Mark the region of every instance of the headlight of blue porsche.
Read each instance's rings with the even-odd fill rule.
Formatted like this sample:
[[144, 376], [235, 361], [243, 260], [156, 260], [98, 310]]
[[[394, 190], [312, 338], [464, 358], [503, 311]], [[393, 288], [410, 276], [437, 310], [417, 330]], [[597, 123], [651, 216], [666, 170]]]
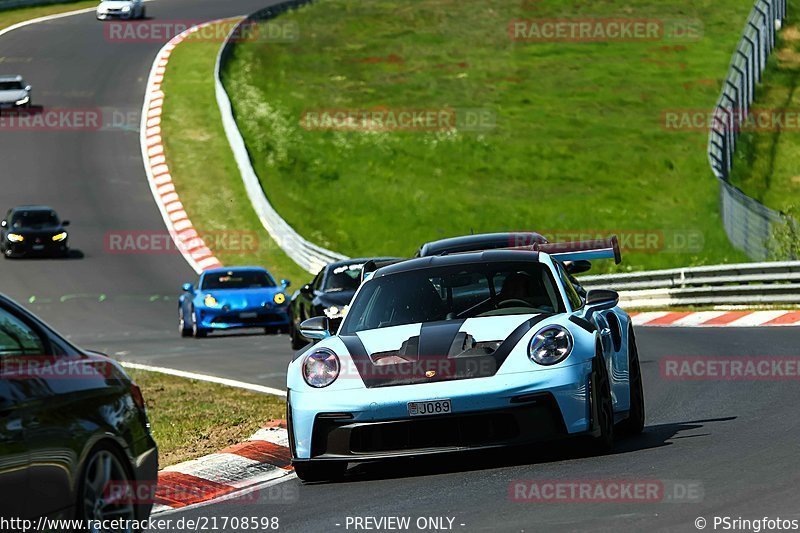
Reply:
[[528, 350], [529, 357], [532, 361], [541, 365], [554, 365], [564, 360], [571, 352], [573, 345], [573, 340], [572, 336], [568, 330], [558, 325], [551, 325], [543, 328], [536, 333], [531, 340]]
[[318, 348], [305, 357], [302, 369], [304, 379], [309, 386], [316, 388], [320, 388], [328, 386], [338, 377], [340, 370], [340, 364], [338, 356], [331, 350], [323, 348]]

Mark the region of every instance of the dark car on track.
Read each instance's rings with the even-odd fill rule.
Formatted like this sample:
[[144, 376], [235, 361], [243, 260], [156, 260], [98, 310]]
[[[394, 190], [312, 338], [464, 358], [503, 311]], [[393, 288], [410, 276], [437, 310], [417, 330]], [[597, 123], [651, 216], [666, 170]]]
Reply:
[[7, 258], [36, 256], [61, 257], [69, 255], [68, 233], [64, 228], [70, 224], [68, 220], [61, 221], [56, 212], [51, 207], [38, 205], [16, 207], [9, 210], [4, 218], [0, 223], [0, 251]]
[[362, 270], [365, 264], [371, 261], [379, 262], [396, 260], [387, 256], [386, 258], [358, 258], [345, 260], [328, 264], [316, 275], [312, 281], [304, 285], [293, 294], [290, 304], [291, 317], [290, 334], [293, 349], [300, 349], [309, 342], [299, 334], [299, 324], [306, 319], [318, 316], [323, 316], [333, 320], [340, 319], [345, 316], [356, 290], [360, 284]]
[[0, 517], [30, 519], [45, 517], [90, 520], [114, 519], [143, 520], [149, 516], [158, 468], [158, 451], [152, 436], [141, 391], [116, 362], [101, 354], [78, 349], [45, 324], [6, 297], [0, 295]]

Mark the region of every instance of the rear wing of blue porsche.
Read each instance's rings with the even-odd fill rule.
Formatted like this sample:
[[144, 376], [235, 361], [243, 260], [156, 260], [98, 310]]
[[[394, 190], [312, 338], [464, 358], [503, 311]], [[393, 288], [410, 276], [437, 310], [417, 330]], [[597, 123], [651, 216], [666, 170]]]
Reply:
[[584, 241], [577, 241], [557, 243], [538, 243], [534, 244], [530, 247], [535, 251], [546, 253], [556, 260], [561, 262], [568, 261], [573, 261], [603, 259], [613, 259], [617, 265], [621, 262], [621, 254], [617, 236], [614, 235], [607, 239], [600, 239]]

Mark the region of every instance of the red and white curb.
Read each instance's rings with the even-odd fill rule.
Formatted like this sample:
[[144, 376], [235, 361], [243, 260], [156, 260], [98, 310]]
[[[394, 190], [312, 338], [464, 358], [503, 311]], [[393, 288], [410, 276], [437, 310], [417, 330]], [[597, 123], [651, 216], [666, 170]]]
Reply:
[[216, 453], [168, 467], [159, 472], [153, 515], [221, 498], [250, 503], [256, 502], [244, 496], [248, 489], [287, 477], [293, 472], [285, 420], [276, 420], [271, 422], [245, 442], [231, 446]]
[[168, 230], [180, 252], [197, 273], [209, 269], [223, 266], [221, 262], [208, 247], [194, 227], [185, 210], [172, 181], [163, 146], [161, 132], [162, 112], [165, 95], [161, 87], [173, 49], [191, 34], [203, 28], [226, 19], [217, 21], [210, 21], [191, 28], [173, 37], [158, 53], [151, 69], [147, 83], [140, 127], [140, 141], [144, 167], [153, 196]]
[[685, 327], [749, 327], [772, 326], [800, 326], [800, 311], [778, 310], [765, 310], [761, 311], [720, 311], [676, 312], [663, 311], [653, 312], [630, 312], [633, 324], [638, 326]]

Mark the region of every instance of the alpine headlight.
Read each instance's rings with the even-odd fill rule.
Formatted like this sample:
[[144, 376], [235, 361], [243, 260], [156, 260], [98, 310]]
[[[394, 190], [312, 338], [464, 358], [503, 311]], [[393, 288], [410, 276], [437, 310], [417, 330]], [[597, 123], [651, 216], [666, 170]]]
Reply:
[[23, 242], [25, 238], [21, 235], [13, 233], [8, 233], [7, 236], [7, 240], [11, 241], [12, 242]]
[[332, 350], [321, 348], [313, 351], [305, 357], [302, 368], [303, 376], [308, 385], [315, 388], [322, 388], [327, 386], [334, 382], [338, 376], [340, 371], [340, 362], [338, 357]]
[[52, 239], [55, 242], [59, 242], [65, 240], [67, 237], [67, 232], [62, 232], [53, 236]]
[[204, 304], [208, 307], [215, 307], [218, 305], [218, 301], [211, 295], [209, 294], [205, 296], [204, 300]]
[[132, 8], [128, 5], [126, 5], [121, 8], [122, 12], [126, 12], [126, 13], [130, 11], [131, 9]]
[[285, 303], [286, 301], [286, 297], [284, 293], [279, 292], [274, 295], [273, 299], [274, 303], [280, 305]]
[[349, 304], [342, 307], [334, 306], [327, 307], [323, 311], [327, 318], [332, 319], [341, 318], [345, 317], [349, 308]]
[[30, 101], [30, 97], [31, 96], [27, 95], [21, 99], [16, 101], [15, 104], [16, 105], [22, 105], [26, 104]]
[[570, 354], [573, 347], [573, 337], [567, 329], [557, 325], [551, 325], [543, 328], [536, 333], [531, 340], [528, 350], [529, 358], [534, 362], [541, 365], [553, 365], [562, 361]]

